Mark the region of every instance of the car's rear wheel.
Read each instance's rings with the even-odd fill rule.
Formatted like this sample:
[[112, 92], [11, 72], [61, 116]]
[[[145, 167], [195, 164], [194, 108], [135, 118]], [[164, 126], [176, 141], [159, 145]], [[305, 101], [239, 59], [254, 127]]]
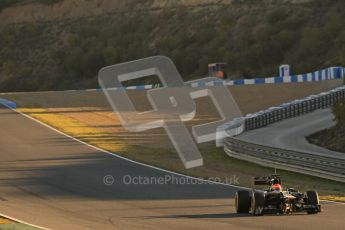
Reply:
[[262, 216], [265, 204], [265, 195], [263, 191], [253, 191], [251, 199], [251, 211], [252, 215], [257, 216]]
[[[307, 203], [306, 201], [307, 205], [312, 205], [318, 207], [319, 207], [319, 197], [317, 192], [315, 191], [307, 191], [305, 195], [306, 197]], [[319, 212], [319, 209], [317, 208], [312, 210], [307, 210], [307, 213], [310, 214], [315, 214]]]
[[247, 213], [249, 212], [251, 199], [250, 192], [245, 190], [241, 191], [236, 192], [235, 197], [235, 204], [236, 212], [239, 213]]

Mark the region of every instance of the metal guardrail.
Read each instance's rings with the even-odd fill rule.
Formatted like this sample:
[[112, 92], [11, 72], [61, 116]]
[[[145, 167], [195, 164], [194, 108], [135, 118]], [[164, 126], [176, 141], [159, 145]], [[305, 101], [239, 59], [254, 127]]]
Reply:
[[345, 182], [345, 157], [344, 159], [329, 157], [308, 153], [289, 150], [266, 146], [261, 145], [240, 140], [233, 137], [228, 137], [225, 141], [224, 149], [227, 154], [232, 157], [248, 161], [265, 166], [278, 168], [290, 171], [293, 171], [333, 180]]

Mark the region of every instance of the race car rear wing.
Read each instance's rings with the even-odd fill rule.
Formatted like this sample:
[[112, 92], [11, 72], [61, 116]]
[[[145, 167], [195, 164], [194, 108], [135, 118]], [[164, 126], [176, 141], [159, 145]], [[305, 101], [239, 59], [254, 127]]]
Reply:
[[271, 176], [259, 177], [254, 177], [253, 180], [253, 184], [256, 185], [271, 185], [273, 179], [279, 180], [278, 181], [278, 183], [281, 184], [281, 180], [280, 175], [277, 175], [275, 174]]

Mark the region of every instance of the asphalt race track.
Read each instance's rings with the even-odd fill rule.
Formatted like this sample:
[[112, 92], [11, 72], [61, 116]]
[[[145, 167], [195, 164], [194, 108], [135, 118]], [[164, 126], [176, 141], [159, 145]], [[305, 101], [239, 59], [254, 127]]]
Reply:
[[[234, 203], [232, 197], [238, 188], [220, 185], [205, 184], [177, 185], [172, 183], [161, 185], [127, 185], [121, 180], [125, 175], [155, 178], [160, 177], [172, 176], [172, 174], [121, 159], [78, 142], [28, 118], [9, 109], [1, 108], [0, 113], [0, 184], [0, 212], [9, 216], [37, 225], [52, 229], [231, 229], [325, 229], [344, 229], [344, 219], [345, 205], [333, 203], [323, 203], [324, 211], [318, 215], [298, 214], [294, 215], [253, 217], [248, 215], [238, 215], [234, 213]], [[106, 186], [102, 178], [107, 175], [114, 175], [114, 184]], [[183, 177], [176, 176], [176, 178], [187, 179]]]
[[323, 129], [329, 128], [335, 125], [334, 117], [330, 109], [323, 109], [321, 110], [317, 110], [311, 113], [301, 116], [284, 120], [273, 124], [266, 127], [250, 131], [237, 136], [238, 139], [263, 145], [268, 146], [276, 147], [315, 154], [328, 156], [332, 156], [336, 158], [345, 159], [345, 154], [329, 150], [309, 143], [305, 138], [307, 136]]

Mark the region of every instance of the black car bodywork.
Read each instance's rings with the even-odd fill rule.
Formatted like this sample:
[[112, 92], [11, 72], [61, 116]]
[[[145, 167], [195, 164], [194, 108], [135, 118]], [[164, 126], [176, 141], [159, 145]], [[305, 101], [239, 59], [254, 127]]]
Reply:
[[[270, 187], [263, 190], [242, 190], [237, 192], [235, 198], [235, 204], [237, 213], [251, 213], [252, 215], [275, 214], [286, 214], [296, 212], [306, 212], [309, 214], [315, 214], [321, 211], [321, 206], [319, 202], [319, 198], [316, 191], [309, 191], [302, 193], [294, 189], [290, 188], [286, 190], [278, 191], [274, 190]], [[266, 177], [254, 177], [254, 185], [266, 185], [271, 186], [273, 181], [278, 181], [281, 185], [281, 179], [279, 175], [274, 175]]]

